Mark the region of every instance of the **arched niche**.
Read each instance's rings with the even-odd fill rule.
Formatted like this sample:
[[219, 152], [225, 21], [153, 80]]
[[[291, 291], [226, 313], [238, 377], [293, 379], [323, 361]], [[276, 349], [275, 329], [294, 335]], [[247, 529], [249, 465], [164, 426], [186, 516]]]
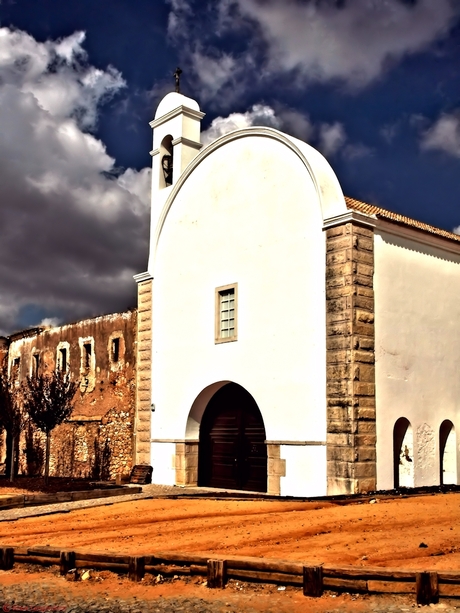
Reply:
[[173, 139], [171, 135], [167, 135], [162, 140], [159, 151], [160, 166], [159, 171], [160, 174], [159, 179], [159, 187], [163, 188], [171, 186], [173, 182], [173, 157], [174, 155], [172, 141]]
[[393, 432], [393, 455], [394, 477], [394, 488], [405, 487], [414, 487], [414, 458], [413, 431], [410, 423], [406, 418], [402, 417], [396, 421]]
[[456, 442], [456, 436], [454, 424], [449, 420], [444, 420], [440, 426], [439, 435], [440, 472], [440, 485], [457, 484], [457, 465]]

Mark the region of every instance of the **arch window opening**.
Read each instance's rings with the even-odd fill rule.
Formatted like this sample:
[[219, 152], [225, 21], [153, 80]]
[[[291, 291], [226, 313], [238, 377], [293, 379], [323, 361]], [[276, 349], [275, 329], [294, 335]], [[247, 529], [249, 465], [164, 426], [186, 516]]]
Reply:
[[173, 181], [173, 153], [172, 136], [168, 135], [163, 139], [161, 144], [159, 153], [160, 157], [160, 187], [168, 187], [172, 185]]
[[91, 343], [84, 343], [83, 346], [83, 365], [85, 370], [90, 369], [91, 365], [91, 361], [92, 349]]
[[61, 348], [60, 351], [60, 371], [62, 372], [66, 372], [67, 370], [67, 349], [65, 348]]
[[453, 424], [450, 420], [446, 420], [441, 423], [439, 434], [440, 471], [440, 485], [457, 484], [457, 467], [456, 440], [455, 429]]
[[410, 423], [407, 419], [402, 417], [396, 421], [393, 433], [393, 453], [394, 475], [394, 488], [405, 487], [414, 487], [414, 458], [413, 435], [412, 427]]
[[37, 376], [39, 372], [40, 360], [40, 354], [35, 352], [32, 356], [32, 376]]
[[119, 361], [120, 355], [120, 340], [118, 337], [113, 339], [112, 338], [111, 356], [112, 362], [116, 363]]

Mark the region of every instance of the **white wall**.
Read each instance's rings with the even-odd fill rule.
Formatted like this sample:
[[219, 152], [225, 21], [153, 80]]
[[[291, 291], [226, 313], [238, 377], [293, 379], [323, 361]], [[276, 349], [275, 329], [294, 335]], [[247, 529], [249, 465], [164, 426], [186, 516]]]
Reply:
[[375, 324], [377, 431], [377, 485], [379, 489], [393, 488], [393, 427], [399, 417], [406, 417], [413, 427], [414, 459], [414, 486], [439, 484], [439, 429], [443, 420], [450, 419], [457, 428], [459, 423], [460, 389], [460, 256], [443, 249], [441, 239], [433, 246], [420, 244], [414, 240], [415, 232], [405, 231], [406, 237], [396, 236], [382, 230], [375, 230]]
[[[152, 438], [157, 439], [180, 439], [185, 437], [188, 414], [195, 399], [204, 388], [218, 381], [233, 381], [247, 389], [255, 399], [264, 417], [267, 440], [325, 440], [326, 427], [325, 378], [325, 244], [319, 200], [314, 184], [299, 157], [280, 142], [259, 135], [229, 141], [202, 160], [178, 192], [165, 220], [159, 239], [154, 266], [152, 396], [156, 409], [152, 416]], [[238, 341], [215, 345], [214, 340], [214, 295], [216, 287], [238, 282]], [[302, 471], [307, 493], [309, 480], [317, 483], [319, 473], [326, 481], [325, 462], [315, 470]], [[295, 480], [287, 477], [282, 493], [290, 495]], [[294, 457], [288, 460], [288, 474], [294, 474], [292, 466], [298, 460]], [[152, 461], [154, 468], [160, 459], [154, 445]]]
[[326, 469], [326, 446], [313, 446], [315, 445], [304, 446], [282, 445], [280, 451], [280, 457], [286, 461], [286, 476], [281, 478], [281, 496], [327, 496], [327, 480], [325, 479]]

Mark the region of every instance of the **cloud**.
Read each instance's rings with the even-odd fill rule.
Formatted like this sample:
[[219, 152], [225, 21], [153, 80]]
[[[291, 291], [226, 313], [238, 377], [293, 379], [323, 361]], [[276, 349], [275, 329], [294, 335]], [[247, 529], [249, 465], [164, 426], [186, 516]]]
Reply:
[[439, 150], [456, 157], [460, 157], [460, 109], [451, 113], [446, 113], [440, 116], [436, 122], [423, 133], [420, 143], [421, 148], [425, 150]]
[[201, 139], [205, 145], [228, 133], [237, 129], [241, 129], [253, 126], [267, 126], [279, 129], [281, 125], [281, 120], [275, 115], [275, 111], [270, 107], [262, 104], [256, 104], [248, 111], [244, 113], [233, 113], [226, 117], [218, 117], [214, 119], [208, 129], [202, 132]]
[[25, 324], [23, 313], [37, 313], [36, 321], [27, 320], [33, 326], [45, 319], [69, 320], [126, 308], [134, 303], [135, 289], [131, 274], [142, 271], [147, 258], [147, 239], [150, 169], [117, 171], [114, 159], [109, 156], [103, 143], [88, 131], [96, 125], [101, 104], [124, 87], [123, 77], [112, 67], [102, 70], [89, 65], [83, 46], [84, 34], [79, 32], [60, 40], [40, 43], [24, 32], [2, 28], [0, 34], [0, 181], [2, 187], [2, 204], [0, 210], [0, 334], [6, 334]]
[[278, 105], [276, 109], [266, 104], [255, 104], [247, 111], [243, 113], [233, 113], [225, 117], [221, 116], [214, 119], [208, 129], [202, 132], [201, 139], [204, 144], [208, 144], [218, 138], [232, 131], [253, 126], [268, 126], [289, 134], [311, 144], [319, 150], [325, 157], [330, 158], [340, 154], [346, 159], [352, 160], [373, 154], [372, 149], [361, 143], [349, 143], [344, 126], [339, 122], [314, 124], [307, 115], [302, 114], [295, 110]]
[[[292, 75], [290, 85], [301, 89], [309, 82], [340, 82], [352, 89], [358, 89], [368, 85], [380, 77], [394, 64], [408, 55], [425, 51], [448, 32], [460, 16], [460, 6], [453, 0], [309, 0], [220, 0], [213, 4], [213, 10], [200, 8], [200, 27], [196, 23], [196, 12], [192, 11], [193, 0], [168, 0], [171, 5], [170, 22], [174, 24], [172, 31], [176, 44], [180, 35], [180, 50], [206, 91], [217, 67], [214, 93], [218, 92], [228, 83], [235, 82], [235, 73], [240, 65], [246, 70], [238, 72], [237, 84], [240, 90], [252, 88], [259, 83], [280, 75]], [[223, 51], [227, 40], [236, 36], [247, 41], [245, 48], [235, 53], [230, 47]], [[210, 58], [210, 63], [206, 66], [205, 58]], [[215, 62], [220, 49], [221, 57]]]
[[344, 144], [346, 140], [346, 136], [344, 128], [342, 124], [336, 121], [334, 124], [322, 124], [319, 129], [319, 150], [327, 157], [334, 155]]
[[383, 126], [380, 131], [380, 134], [384, 140], [388, 145], [392, 144], [396, 137], [397, 137], [400, 130], [400, 125], [399, 121], [394, 123], [390, 123]]

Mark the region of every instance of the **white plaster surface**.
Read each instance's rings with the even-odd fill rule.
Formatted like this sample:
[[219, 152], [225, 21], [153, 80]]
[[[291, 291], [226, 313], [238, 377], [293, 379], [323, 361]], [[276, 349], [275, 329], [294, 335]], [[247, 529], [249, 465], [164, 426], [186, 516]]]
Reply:
[[325, 496], [327, 493], [327, 482], [325, 478], [326, 470], [326, 446], [315, 446], [311, 445], [305, 446], [282, 445], [280, 451], [281, 458], [286, 460], [286, 476], [281, 478], [281, 496]]
[[[263, 417], [268, 440], [325, 440], [326, 428], [325, 371], [325, 237], [321, 226], [326, 201], [335, 213], [342, 212], [345, 206], [337, 180], [326, 161], [306, 144], [295, 141], [313, 161], [309, 169], [298, 154], [279, 140], [254, 131], [243, 136], [224, 137], [208, 156], [203, 150], [191, 164], [178, 185], [152, 193], [163, 208], [156, 232], [152, 236], [149, 270], [153, 277], [153, 319], [152, 400], [157, 410], [152, 415], [152, 436], [157, 439], [196, 438], [200, 428], [195, 414], [188, 418], [193, 404], [205, 387], [222, 381], [232, 381], [241, 385], [255, 398]], [[326, 491], [325, 448], [289, 451], [283, 494], [306, 495]], [[215, 287], [238, 282], [238, 341], [215, 345], [214, 340], [214, 311]], [[152, 464], [154, 468], [167, 459], [158, 443], [152, 446]], [[166, 480], [169, 474], [165, 468], [157, 468], [157, 475]], [[158, 215], [159, 203], [153, 203], [154, 215]], [[312, 174], [311, 167], [319, 168], [318, 176]]]
[[456, 427], [459, 422], [460, 372], [460, 303], [460, 255], [445, 250], [440, 240], [438, 246], [423, 245], [408, 234], [400, 237], [377, 229], [375, 236], [375, 274], [374, 278], [375, 300], [377, 440], [377, 488], [382, 489], [393, 488], [393, 472], [392, 457], [394, 424], [399, 417], [405, 417], [411, 422], [414, 432], [415, 486], [438, 484], [440, 471], [439, 446], [439, 428], [444, 419], [450, 419]]
[[175, 485], [175, 451], [176, 447], [175, 443], [167, 442], [151, 442], [151, 452], [152, 458], [155, 458], [155, 463], [152, 463], [153, 468], [152, 479], [152, 483], [156, 484], [171, 485]]

